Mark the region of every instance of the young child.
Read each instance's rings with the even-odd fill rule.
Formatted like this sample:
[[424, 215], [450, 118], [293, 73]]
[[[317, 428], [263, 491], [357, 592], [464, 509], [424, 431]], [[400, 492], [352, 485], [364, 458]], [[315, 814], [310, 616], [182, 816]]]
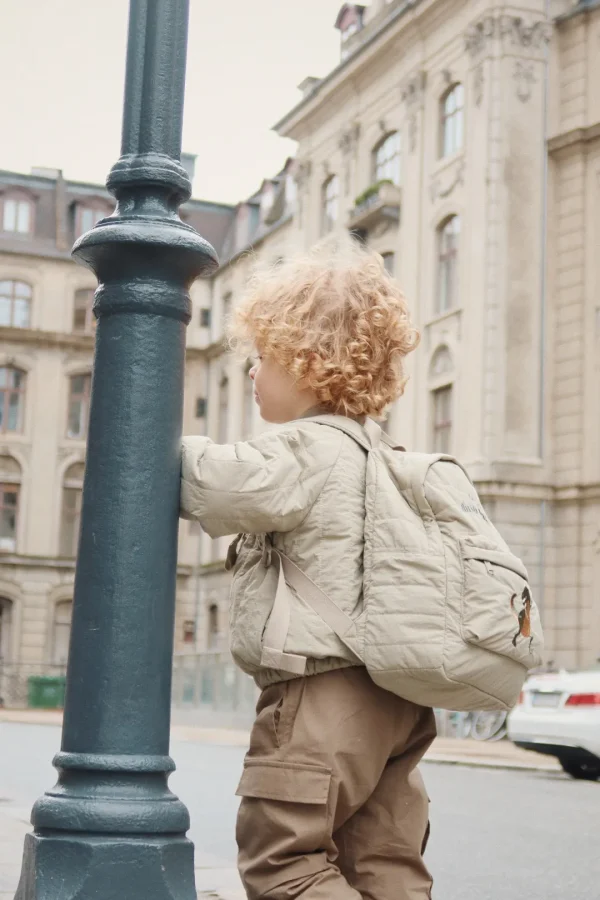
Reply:
[[280, 425], [247, 442], [218, 446], [205, 437], [186, 437], [183, 442], [181, 507], [184, 517], [197, 519], [212, 538], [239, 533], [227, 560], [233, 571], [230, 621], [231, 649], [238, 666], [253, 676], [262, 690], [238, 794], [241, 800], [237, 829], [240, 874], [250, 900], [424, 900], [431, 897], [431, 878], [422, 859], [429, 833], [428, 799], [417, 765], [436, 734], [433, 712], [376, 687], [360, 663], [309, 605], [294, 593], [282, 662], [308, 656], [305, 675], [291, 663], [279, 669], [266, 666], [263, 640], [280, 578], [277, 550], [286, 555], [350, 617], [361, 614], [362, 595], [366, 453], [349, 435], [310, 418], [324, 413], [348, 417], [361, 427], [367, 417], [377, 417], [404, 391], [403, 360], [418, 344], [418, 334], [410, 325], [405, 299], [377, 256], [351, 240], [335, 248], [326, 243], [255, 278], [231, 325], [231, 345], [245, 353], [253, 345], [259, 357], [250, 374], [263, 420]]

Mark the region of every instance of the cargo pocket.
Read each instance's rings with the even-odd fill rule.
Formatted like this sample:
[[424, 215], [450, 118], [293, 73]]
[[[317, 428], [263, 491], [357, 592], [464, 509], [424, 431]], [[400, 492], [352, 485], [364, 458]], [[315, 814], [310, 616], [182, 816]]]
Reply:
[[465, 641], [506, 657], [530, 669], [540, 664], [543, 639], [539, 612], [529, 587], [527, 570], [521, 560], [505, 550], [487, 543], [483, 546], [474, 546], [470, 541], [463, 541], [461, 546], [464, 572], [462, 604], [462, 633]]
[[285, 802], [327, 807], [331, 777], [331, 770], [323, 767], [271, 760], [249, 759], [245, 762], [244, 771], [235, 795], [242, 797], [264, 799]]
[[254, 900], [264, 896], [283, 896], [287, 892], [275, 893], [277, 886], [290, 882], [310, 884], [312, 878], [330, 866], [326, 848], [332, 845], [332, 827], [329, 797], [332, 774], [328, 768], [266, 758], [251, 757], [246, 759], [244, 771], [236, 794], [242, 797], [237, 822], [238, 865], [248, 897]]
[[309, 876], [326, 868], [327, 860], [325, 848], [331, 844], [332, 821], [329, 812], [329, 793], [332, 774], [329, 769], [314, 766], [260, 759], [247, 759], [242, 777], [236, 794], [242, 798], [236, 828], [240, 868], [246, 888], [253, 871], [261, 874], [261, 891], [255, 892], [258, 897], [272, 885], [287, 880]]

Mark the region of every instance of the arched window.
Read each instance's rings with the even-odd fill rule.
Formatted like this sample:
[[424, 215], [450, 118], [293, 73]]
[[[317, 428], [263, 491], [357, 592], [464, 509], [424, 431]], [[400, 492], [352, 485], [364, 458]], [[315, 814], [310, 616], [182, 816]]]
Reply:
[[11, 280], [2, 280], [0, 284], [0, 326], [6, 326], [18, 328], [29, 328], [31, 319], [32, 288], [27, 283]]
[[464, 141], [464, 86], [458, 82], [445, 93], [440, 102], [440, 157], [448, 157], [462, 149]]
[[321, 230], [324, 235], [334, 228], [338, 219], [339, 209], [340, 184], [338, 175], [331, 175], [324, 183], [322, 187], [322, 215]]
[[436, 350], [432, 357], [429, 369], [429, 378], [431, 390], [431, 411], [432, 433], [431, 440], [433, 453], [451, 453], [453, 444], [453, 402], [454, 390], [453, 386], [454, 372], [454, 364], [451, 352], [446, 345], [441, 345]]
[[219, 610], [217, 604], [213, 603], [208, 607], [208, 624], [207, 647], [209, 651], [215, 651], [219, 649]]
[[395, 272], [395, 256], [394, 252], [387, 252], [382, 254], [383, 261], [385, 270], [389, 275], [394, 276]]
[[52, 664], [60, 666], [65, 666], [68, 660], [69, 642], [70, 638], [72, 615], [72, 600], [59, 601], [55, 606], [52, 637]]
[[25, 387], [26, 377], [24, 372], [11, 366], [2, 366], [0, 370], [0, 432], [8, 432], [17, 433], [23, 430]]
[[373, 182], [390, 181], [397, 185], [400, 185], [401, 177], [401, 137], [400, 132], [393, 132], [385, 137], [373, 150]]
[[76, 204], [75, 208], [74, 225], [76, 238], [93, 229], [97, 222], [110, 215], [107, 206], [103, 206], [100, 202], [96, 202], [92, 201], [89, 205], [81, 203]]
[[0, 552], [14, 552], [16, 548], [19, 498], [20, 489], [21, 471], [19, 463], [10, 455], [0, 456]]
[[80, 528], [84, 467], [83, 463], [76, 463], [69, 467], [65, 474], [63, 482], [60, 536], [60, 546], [59, 550], [60, 556], [72, 558], [76, 556]]
[[254, 394], [254, 384], [250, 376], [250, 372], [252, 367], [251, 363], [247, 363], [244, 372], [243, 395], [243, 407], [242, 416], [243, 420], [242, 427], [242, 438], [246, 439], [252, 436], [253, 425], [255, 405]]
[[458, 256], [460, 233], [460, 216], [453, 216], [444, 222], [438, 231], [438, 265], [436, 313], [441, 314], [455, 307], [458, 300]]
[[24, 194], [19, 193], [17, 194], [5, 196], [2, 202], [2, 225], [3, 231], [20, 234], [31, 234], [33, 229], [33, 219], [34, 205], [32, 200]]
[[11, 654], [12, 626], [12, 601], [4, 597], [0, 597], [0, 664], [10, 662]]
[[436, 350], [433, 356], [430, 366], [430, 377], [436, 379], [452, 372], [454, 367], [452, 357], [450, 351], [447, 346], [443, 345]]
[[434, 453], [450, 453], [452, 448], [453, 414], [453, 386], [450, 384], [432, 391], [433, 415], [433, 432], [432, 449]]
[[95, 292], [94, 289], [80, 289], [75, 292], [74, 298], [72, 331], [80, 333], [88, 333], [92, 332], [96, 322], [92, 309]]
[[86, 438], [89, 415], [91, 388], [91, 377], [89, 373], [73, 375], [69, 380], [69, 398], [68, 405], [67, 438], [82, 439]]
[[229, 389], [229, 380], [227, 376], [223, 375], [220, 382], [219, 387], [218, 420], [218, 443], [225, 444], [228, 440], [228, 431]]

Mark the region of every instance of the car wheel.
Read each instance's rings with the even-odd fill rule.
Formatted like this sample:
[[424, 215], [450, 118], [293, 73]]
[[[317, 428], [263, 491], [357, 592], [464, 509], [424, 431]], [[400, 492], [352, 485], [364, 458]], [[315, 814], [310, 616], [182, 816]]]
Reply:
[[594, 781], [600, 779], [600, 763], [597, 765], [593, 763], [579, 762], [563, 757], [558, 759], [562, 768], [567, 774], [576, 779]]

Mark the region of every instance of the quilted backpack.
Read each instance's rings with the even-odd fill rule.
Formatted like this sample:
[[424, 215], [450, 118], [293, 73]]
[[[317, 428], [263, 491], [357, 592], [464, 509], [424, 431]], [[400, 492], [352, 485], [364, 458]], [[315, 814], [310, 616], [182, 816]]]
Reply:
[[[308, 420], [343, 431], [367, 452], [363, 606], [358, 618], [350, 618], [288, 558], [279, 553], [279, 584], [272, 612], [263, 637], [263, 664], [286, 668], [284, 647], [290, 618], [290, 587], [317, 612], [381, 687], [415, 703], [450, 710], [506, 710], [515, 704], [529, 669], [540, 665], [543, 640], [540, 619], [523, 562], [513, 555], [483, 509], [474, 486], [464, 468], [451, 455], [411, 453], [395, 445], [373, 420], [363, 425], [342, 416], [318, 416]], [[289, 670], [302, 675], [305, 659], [293, 657]]]

